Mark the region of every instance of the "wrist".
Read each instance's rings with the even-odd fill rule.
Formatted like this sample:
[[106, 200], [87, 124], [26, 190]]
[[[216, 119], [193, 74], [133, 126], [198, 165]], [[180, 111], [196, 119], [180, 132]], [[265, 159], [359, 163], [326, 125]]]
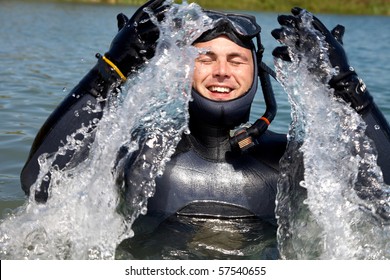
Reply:
[[347, 67], [349, 68], [343, 71], [340, 70], [338, 74], [333, 76], [329, 82], [329, 83], [332, 88], [336, 87], [339, 83], [345, 80], [347, 80], [352, 76], [357, 76], [357, 74], [354, 69], [353, 67]]
[[107, 98], [108, 94], [121, 86], [122, 80], [116, 74], [112, 73], [108, 65], [104, 61], [100, 59], [96, 64], [86, 75], [79, 83], [74, 90], [79, 93], [76, 95], [83, 94], [89, 94], [97, 98], [99, 97], [104, 99]]
[[126, 77], [118, 66], [111, 60], [106, 56], [102, 56], [102, 55], [98, 53], [95, 55], [98, 60], [98, 63], [97, 63], [99, 71], [102, 77], [107, 81], [111, 81], [112, 83], [117, 82], [125, 82], [127, 78]]
[[359, 78], [353, 68], [350, 68], [351, 70], [347, 72], [343, 73], [332, 78], [329, 84], [334, 90], [336, 95], [340, 97], [345, 101], [351, 105], [358, 113], [361, 113], [373, 103], [373, 99], [367, 89], [365, 84], [361, 78]]

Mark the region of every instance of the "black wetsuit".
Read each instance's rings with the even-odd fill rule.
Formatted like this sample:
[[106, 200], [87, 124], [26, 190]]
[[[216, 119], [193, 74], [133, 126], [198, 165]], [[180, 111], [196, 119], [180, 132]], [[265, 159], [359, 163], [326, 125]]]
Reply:
[[197, 123], [190, 123], [191, 134], [185, 135], [179, 144], [174, 155], [168, 164], [162, 177], [156, 179], [156, 194], [148, 202], [148, 211], [155, 211], [170, 215], [177, 213], [184, 215], [220, 217], [243, 217], [256, 216], [266, 220], [273, 219], [274, 215], [279, 158], [283, 155], [286, 144], [286, 135], [277, 134], [269, 131], [261, 136], [255, 149], [247, 153], [241, 153], [231, 149], [228, 136], [229, 131]]

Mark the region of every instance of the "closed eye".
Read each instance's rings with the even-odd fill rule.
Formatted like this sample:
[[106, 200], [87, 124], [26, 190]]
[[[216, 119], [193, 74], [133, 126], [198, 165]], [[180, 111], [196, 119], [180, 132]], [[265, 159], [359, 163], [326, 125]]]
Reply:
[[204, 63], [206, 64], [211, 63], [216, 60], [215, 57], [215, 56], [207, 54], [202, 54], [204, 55], [200, 55], [196, 60], [197, 62]]
[[247, 64], [249, 63], [249, 58], [241, 53], [232, 53], [228, 55], [228, 60], [230, 63], [234, 65]]
[[230, 60], [229, 63], [235, 66], [238, 66], [244, 64], [248, 64], [246, 62], [238, 60]]

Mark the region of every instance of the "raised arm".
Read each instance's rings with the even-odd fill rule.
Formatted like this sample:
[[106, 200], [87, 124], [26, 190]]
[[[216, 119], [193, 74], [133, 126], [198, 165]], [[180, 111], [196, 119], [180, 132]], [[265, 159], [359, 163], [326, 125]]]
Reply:
[[[112, 42], [109, 51], [103, 55], [97, 54], [98, 60], [96, 64], [67, 96], [49, 117], [38, 133], [32, 145], [30, 153], [21, 173], [21, 185], [26, 194], [30, 195], [30, 188], [37, 178], [40, 168], [38, 162], [39, 156], [45, 153], [54, 153], [65, 143], [68, 135], [74, 135], [76, 140], [82, 140], [82, 146], [76, 152], [67, 150], [65, 154], [57, 157], [54, 163], [60, 169], [64, 168], [73, 157], [84, 158], [88, 155], [88, 143], [93, 142], [93, 130], [102, 116], [102, 111], [108, 100], [116, 94], [122, 84], [126, 81], [127, 77], [139, 69], [149, 59], [154, 55], [156, 44], [159, 34], [158, 28], [152, 22], [148, 13], [153, 13], [157, 19], [161, 20], [167, 7], [163, 5], [164, 0], [151, 0], [137, 10], [130, 20], [123, 13], [117, 16], [119, 30]], [[49, 180], [44, 180], [35, 192], [35, 199], [39, 202], [45, 202], [48, 197]], [[76, 133], [82, 126], [85, 133]]]
[[[328, 52], [330, 63], [333, 67], [339, 70], [337, 74], [333, 76], [329, 82], [330, 87], [334, 89], [335, 94], [340, 97], [359, 113], [367, 124], [366, 134], [375, 144], [378, 154], [378, 164], [382, 170], [384, 178], [386, 184], [390, 184], [390, 127], [387, 121], [375, 103], [373, 97], [369, 92], [361, 78], [359, 78], [353, 67], [350, 66], [343, 45], [342, 39], [344, 32], [344, 27], [340, 25], [336, 26], [331, 32], [326, 28], [319, 19], [313, 16], [312, 21], [313, 27], [323, 34], [328, 45]], [[283, 43], [284, 36], [291, 30], [297, 30], [296, 34], [299, 34], [299, 30], [302, 19], [306, 12], [300, 8], [292, 8], [292, 15], [282, 15], [277, 18], [282, 27], [272, 31], [273, 37]], [[292, 60], [290, 59], [287, 46], [279, 46], [273, 52], [274, 56], [287, 61]], [[298, 35], [295, 44], [302, 44]]]

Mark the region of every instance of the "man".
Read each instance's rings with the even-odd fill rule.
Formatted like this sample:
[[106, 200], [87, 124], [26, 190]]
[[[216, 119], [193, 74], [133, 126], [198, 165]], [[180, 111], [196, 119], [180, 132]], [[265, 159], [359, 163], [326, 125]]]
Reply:
[[[286, 136], [267, 131], [266, 127], [273, 118], [274, 110], [267, 110], [261, 120], [247, 130], [243, 129], [236, 135], [240, 147], [250, 146], [245, 153], [236, 148], [230, 134], [234, 128], [248, 122], [250, 110], [258, 85], [258, 76], [262, 76], [261, 59], [260, 27], [256, 23], [253, 17], [205, 11], [215, 22], [215, 27], [205, 33], [194, 42], [194, 46], [204, 50], [196, 60], [193, 81], [192, 101], [189, 105], [190, 118], [189, 123], [190, 135], [184, 134], [162, 176], [156, 180], [156, 192], [148, 202], [148, 214], [145, 218], [154, 217], [152, 225], [148, 225], [148, 233], [152, 232], [165, 220], [173, 216], [180, 217], [194, 217], [226, 219], [237, 219], [249, 221], [260, 220], [263, 226], [275, 225], [275, 201], [279, 171], [278, 163], [285, 150]], [[81, 121], [87, 123], [96, 118], [101, 118], [101, 112], [87, 113], [80, 110], [81, 114], [76, 121], [73, 112], [91, 101], [94, 105], [100, 97], [105, 98], [112, 88], [119, 87], [125, 78], [143, 65], [145, 61], [153, 56], [158, 31], [142, 8], [149, 7], [160, 20], [166, 9], [161, 0], [150, 1], [138, 10], [129, 21], [124, 15], [118, 15], [118, 25], [120, 30], [114, 39], [110, 49], [104, 56], [100, 56], [97, 64], [72, 91], [45, 123], [34, 142], [30, 155], [21, 175], [23, 189], [29, 194], [31, 185], [35, 182], [39, 169], [37, 158], [44, 152], [55, 152], [61, 142], [79, 127]], [[353, 99], [353, 106], [360, 112], [368, 113], [366, 118], [371, 125], [379, 123], [384, 131], [388, 131], [388, 125], [367, 92], [356, 94], [357, 75], [344, 67], [347, 62], [340, 44], [328, 37], [332, 48], [335, 66], [342, 65], [342, 71], [333, 84], [343, 98], [349, 102]], [[49, 197], [50, 173], [47, 180], [42, 181], [39, 191], [35, 191], [35, 199], [40, 202], [45, 202]], [[389, 148], [389, 134], [379, 133], [372, 128], [372, 137], [375, 142], [388, 144], [379, 152], [383, 155]], [[74, 154], [68, 151], [64, 156], [58, 158], [55, 163], [61, 168], [65, 167], [71, 157], [84, 158], [86, 153]], [[131, 166], [126, 166], [125, 179], [126, 188], [131, 190], [132, 172], [136, 172]], [[285, 18], [279, 18], [282, 25], [294, 27], [293, 20], [299, 20], [299, 14]], [[285, 48], [279, 48], [273, 54], [288, 61], [288, 54]], [[382, 160], [385, 171], [390, 172], [386, 160]], [[143, 226], [136, 226], [136, 233], [141, 235]], [[282, 40], [280, 30], [274, 34], [277, 39]], [[263, 91], [267, 91], [266, 82], [262, 81]], [[253, 38], [257, 39], [257, 50], [253, 42]], [[92, 137], [82, 141], [94, 141]], [[330, 33], [325, 29], [321, 31]]]
[[[206, 13], [217, 22], [217, 27], [201, 36], [195, 43], [196, 47], [211, 49], [199, 57], [196, 62], [193, 86], [193, 95], [194, 101], [190, 103], [190, 136], [184, 136], [164, 175], [158, 179], [155, 198], [149, 204], [149, 212], [159, 211], [169, 216], [195, 201], [199, 202], [211, 200], [228, 208], [230, 203], [234, 209], [232, 214], [222, 208], [210, 207], [211, 211], [217, 210], [222, 213], [209, 213], [206, 208], [204, 215], [249, 216], [256, 216], [266, 219], [274, 219], [274, 212], [278, 161], [284, 150], [286, 140], [285, 136], [267, 132], [257, 139], [261, 152], [254, 148], [252, 153], [242, 155], [240, 151], [232, 151], [229, 134], [230, 130], [248, 121], [252, 102], [257, 90], [258, 78], [257, 55], [252, 39], [259, 34], [260, 30], [253, 17], [237, 16], [247, 19], [252, 31], [247, 35], [241, 35], [229, 17], [222, 13], [208, 12]], [[38, 156], [45, 152], [54, 152], [62, 141], [82, 124], [101, 117], [100, 112], [90, 114], [79, 110], [82, 115], [74, 117], [74, 111], [85, 106], [89, 102], [96, 103], [99, 96], [105, 98], [111, 88], [120, 85], [123, 79], [119, 74], [128, 75], [143, 64], [145, 60], [152, 57], [158, 35], [158, 29], [149, 21], [144, 21], [148, 16], [141, 7], [130, 21], [119, 15], [119, 24], [121, 28], [110, 49], [48, 119], [36, 138], [28, 161], [22, 172], [22, 185], [27, 194], [36, 179], [39, 169], [37, 162]], [[35, 200], [45, 202], [48, 198], [49, 180], [42, 182], [40, 190], [35, 192]], [[83, 157], [84, 153], [74, 155], [69, 150], [66, 155], [57, 158], [55, 163], [62, 169], [69, 161], [72, 156]], [[156, 15], [166, 7], [161, 6], [162, 1], [150, 1], [145, 5], [155, 10]], [[131, 188], [130, 183], [133, 169], [128, 165], [125, 177], [127, 188]], [[144, 22], [135, 28], [133, 21]], [[229, 170], [228, 174], [221, 174], [220, 170]], [[111, 70], [112, 62], [118, 70]], [[197, 207], [193, 206], [199, 211], [203, 206]], [[176, 200], [172, 200], [174, 191]], [[143, 53], [138, 50], [148, 50]], [[83, 141], [93, 141], [91, 138]]]

